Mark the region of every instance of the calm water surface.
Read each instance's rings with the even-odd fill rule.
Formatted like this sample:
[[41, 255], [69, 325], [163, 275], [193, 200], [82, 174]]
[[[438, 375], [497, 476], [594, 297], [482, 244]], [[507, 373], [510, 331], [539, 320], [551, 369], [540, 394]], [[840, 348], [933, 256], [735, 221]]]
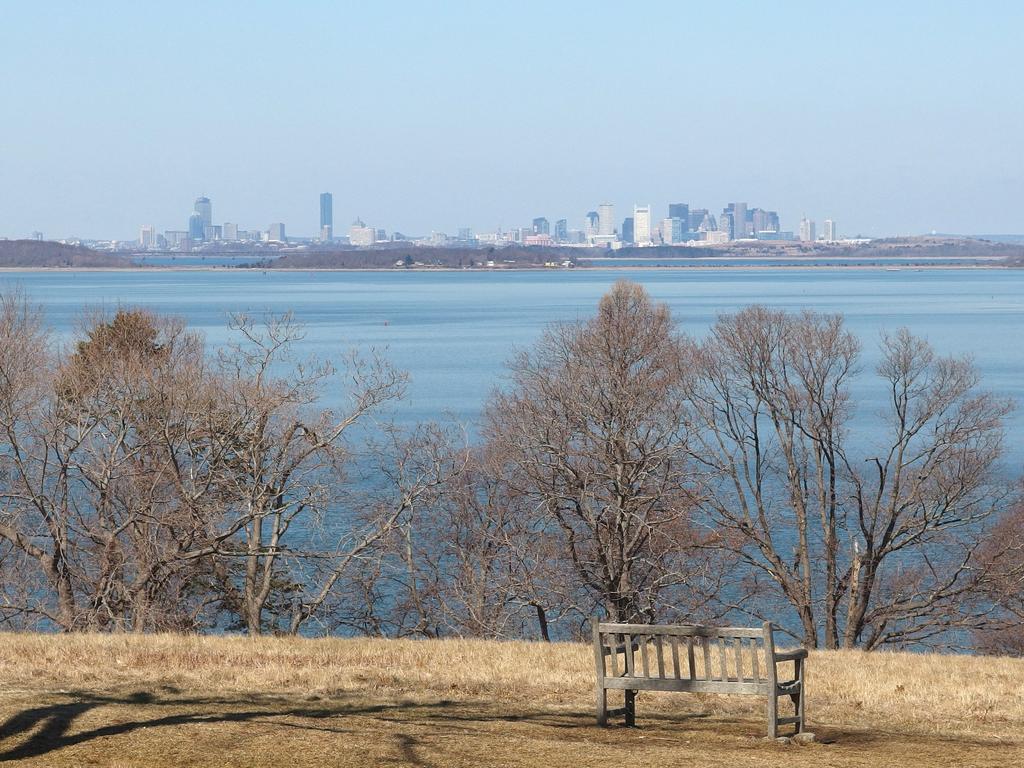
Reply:
[[[471, 421], [503, 374], [503, 365], [514, 349], [532, 343], [548, 322], [586, 317], [614, 281], [622, 276], [643, 283], [656, 299], [668, 303], [685, 331], [702, 335], [718, 315], [756, 302], [787, 309], [807, 308], [845, 314], [850, 328], [864, 341], [866, 370], [858, 385], [858, 419], [872, 419], [882, 403], [883, 389], [870, 379], [880, 333], [906, 326], [944, 351], [973, 353], [989, 388], [1024, 402], [1020, 341], [1024, 336], [1024, 271], [993, 269], [939, 269], [829, 268], [749, 269], [738, 266], [725, 269], [635, 270], [585, 270], [550, 272], [271, 272], [254, 271], [30, 272], [0, 274], [0, 288], [20, 287], [46, 310], [48, 322], [61, 334], [69, 335], [84, 308], [136, 305], [182, 316], [216, 345], [228, 338], [225, 326], [229, 312], [292, 312], [308, 328], [302, 351], [330, 358], [353, 347], [384, 349], [391, 360], [413, 376], [409, 397], [399, 411], [403, 419], [430, 419], [449, 414]], [[1024, 424], [1020, 414], [1014, 417], [1009, 441], [1014, 461], [1024, 459], [1024, 443], [1014, 430]], [[326, 400], [337, 402], [337, 393], [326, 393]]]

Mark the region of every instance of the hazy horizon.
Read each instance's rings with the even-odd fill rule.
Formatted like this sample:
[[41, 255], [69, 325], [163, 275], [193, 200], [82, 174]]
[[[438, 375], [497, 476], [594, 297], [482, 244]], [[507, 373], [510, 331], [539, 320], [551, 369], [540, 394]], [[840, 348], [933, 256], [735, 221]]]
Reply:
[[649, 1], [641, 12], [606, 3], [520, 3], [511, 8], [456, 2], [433, 8], [395, 2], [341, 8], [316, 1], [289, 8], [263, 3], [184, 3], [166, 9], [122, 3], [11, 5], [4, 11], [5, 118], [0, 125], [0, 238], [29, 236], [135, 239], [141, 224], [183, 230], [196, 195], [212, 198], [214, 220], [256, 229], [281, 220], [291, 235], [316, 234], [319, 192], [333, 192], [335, 229], [341, 235], [356, 216], [376, 227], [411, 233], [524, 226], [534, 217], [566, 218], [573, 229], [601, 202], [614, 202], [619, 222], [638, 204], [652, 204], [659, 219], [670, 201], [719, 210], [733, 200], [779, 211], [784, 229], [796, 229], [800, 216], [836, 219], [842, 236], [950, 232], [970, 234], [1024, 232], [1024, 74], [1017, 40], [1024, 10], [1015, 3], [861, 3], [845, 9], [793, 2], [779, 8], [740, 3], [693, 6]]

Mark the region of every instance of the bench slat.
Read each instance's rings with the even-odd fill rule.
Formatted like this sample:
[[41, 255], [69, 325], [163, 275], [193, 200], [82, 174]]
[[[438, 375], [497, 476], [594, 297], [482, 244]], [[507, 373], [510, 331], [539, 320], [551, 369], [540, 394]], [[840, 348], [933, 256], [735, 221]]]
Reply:
[[719, 680], [681, 680], [650, 678], [620, 678], [606, 678], [604, 684], [605, 689], [626, 690], [647, 690], [667, 692], [741, 694], [749, 695], [758, 694], [764, 695], [768, 693], [768, 686], [763, 683], [759, 684], [732, 680], [723, 681]]
[[640, 635], [640, 646], [642, 666], [643, 677], [650, 678], [648, 650], [649, 637], [645, 635]]
[[754, 682], [761, 682], [759, 667], [759, 650], [756, 638], [750, 641], [752, 657], [752, 669]]
[[726, 642], [724, 638], [719, 638], [717, 642], [720, 667], [720, 679], [726, 682], [729, 678], [727, 666], [727, 659]]
[[665, 668], [662, 638], [663, 637], [655, 635], [654, 639], [658, 669], [658, 676], [661, 678], [665, 678]]
[[672, 657], [674, 676], [677, 679], [681, 679], [681, 674], [678, 643], [678, 637], [674, 636], [670, 636], [670, 641]]
[[735, 652], [736, 674], [737, 678], [741, 680], [746, 680], [744, 672], [744, 666], [742, 656], [742, 639], [738, 638], [733, 639], [734, 654]]
[[703, 679], [708, 680], [712, 680], [712, 668], [710, 648], [710, 639], [706, 637], [701, 637], [701, 644], [703, 649], [704, 671]]
[[603, 633], [619, 633], [642, 634], [669, 636], [709, 637], [713, 638], [724, 637], [730, 638], [737, 637], [761, 637], [763, 633], [763, 628], [735, 627], [709, 627], [697, 625], [658, 625], [611, 623], [599, 623], [599, 631]]
[[687, 655], [689, 676], [690, 680], [697, 679], [695, 657], [693, 643], [693, 639], [689, 637], [686, 638], [687, 648]]
[[632, 643], [633, 641], [631, 634], [623, 634], [624, 642], [624, 651], [625, 657], [626, 675], [630, 677], [634, 677], [634, 660]]
[[618, 636], [616, 635], [611, 635], [611, 645], [608, 650], [611, 657], [611, 667], [613, 676], [618, 677], [619, 675], [618, 653], [615, 648], [616, 640]]

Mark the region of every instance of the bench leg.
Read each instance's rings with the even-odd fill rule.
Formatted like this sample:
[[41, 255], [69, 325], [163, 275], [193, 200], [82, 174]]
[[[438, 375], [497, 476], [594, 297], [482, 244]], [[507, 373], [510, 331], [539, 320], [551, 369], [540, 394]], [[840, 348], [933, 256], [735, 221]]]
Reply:
[[597, 690], [597, 725], [602, 727], [607, 725], [607, 689], [603, 688], [600, 684]]
[[802, 733], [805, 729], [805, 702], [806, 698], [804, 674], [804, 663], [802, 659], [797, 659], [795, 663], [796, 678], [799, 682], [799, 686], [797, 692], [792, 697], [794, 704], [798, 721], [796, 725], [796, 733]]
[[625, 697], [624, 705], [625, 715], [625, 725], [628, 727], [635, 727], [635, 704], [636, 690], [625, 690]]
[[778, 702], [776, 692], [773, 690], [768, 693], [767, 717], [768, 733], [768, 738], [775, 739], [778, 737]]

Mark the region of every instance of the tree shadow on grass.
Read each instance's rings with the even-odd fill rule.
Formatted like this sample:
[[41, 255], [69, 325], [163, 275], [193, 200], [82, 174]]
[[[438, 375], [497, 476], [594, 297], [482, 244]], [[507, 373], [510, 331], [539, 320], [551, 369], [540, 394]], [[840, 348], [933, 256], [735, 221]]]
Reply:
[[[330, 706], [281, 706], [284, 699], [272, 697], [160, 699], [148, 692], [138, 692], [124, 697], [69, 693], [73, 701], [21, 710], [0, 724], [0, 748], [6, 742], [32, 732], [24, 741], [0, 752], [0, 763], [36, 757], [101, 738], [127, 734], [139, 729], [221, 723], [260, 722], [293, 729], [350, 734], [348, 729], [282, 721], [282, 717], [321, 719], [361, 715], [376, 715], [399, 711], [410, 714], [420, 710], [430, 711], [452, 706], [453, 702], [363, 705], [338, 703]], [[170, 714], [163, 717], [123, 721], [75, 733], [70, 732], [75, 722], [88, 712], [110, 705], [167, 706], [177, 708], [194, 708], [201, 711]], [[261, 706], [239, 711], [208, 711], [213, 708], [241, 704]], [[410, 745], [400, 745], [407, 752]]]

